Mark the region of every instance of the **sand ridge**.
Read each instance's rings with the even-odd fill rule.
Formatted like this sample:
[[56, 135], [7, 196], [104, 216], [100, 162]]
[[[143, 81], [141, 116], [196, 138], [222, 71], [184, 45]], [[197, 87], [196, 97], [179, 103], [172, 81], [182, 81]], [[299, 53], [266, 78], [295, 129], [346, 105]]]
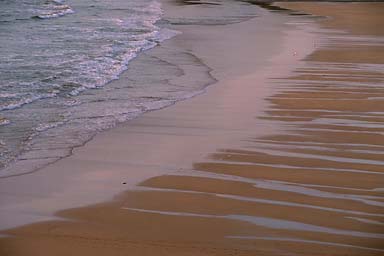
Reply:
[[[383, 187], [384, 183], [383, 160], [384, 145], [382, 112], [383, 91], [381, 87], [384, 76], [380, 46], [372, 42], [371, 36], [381, 43], [382, 35], [371, 29], [372, 21], [366, 17], [372, 12], [373, 23], [377, 22], [377, 10], [384, 7], [381, 3], [358, 3], [354, 4], [336, 3], [289, 3], [282, 6], [301, 10], [319, 15], [326, 14], [334, 18], [322, 23], [321, 40], [314, 53], [302, 61], [292, 76], [262, 80], [274, 86], [274, 94], [267, 97], [268, 104], [263, 105], [265, 112], [258, 112], [253, 121], [262, 123], [262, 128], [279, 127], [265, 135], [261, 135], [249, 128], [242, 132], [241, 142], [217, 149], [204, 157], [204, 161], [194, 161], [193, 165], [171, 174], [157, 176], [140, 183], [137, 189], [120, 194], [114, 201], [82, 208], [71, 209], [59, 212], [58, 216], [72, 221], [38, 223], [6, 232], [14, 237], [0, 239], [0, 252], [5, 255], [229, 255], [380, 255], [384, 252], [383, 241], [384, 213]], [[367, 58], [354, 58], [353, 51], [334, 54], [344, 50], [345, 41], [350, 48], [359, 47], [365, 40], [369, 43], [361, 54]], [[244, 110], [236, 107], [242, 98], [237, 98], [236, 102], [220, 105], [225, 109]], [[238, 126], [229, 126], [224, 136], [239, 132]], [[354, 28], [349, 22], [360, 24], [346, 34], [339, 31]], [[238, 83], [247, 83], [247, 79], [237, 79]], [[250, 107], [255, 107], [247, 101], [242, 101]], [[161, 131], [174, 131], [168, 127]]]

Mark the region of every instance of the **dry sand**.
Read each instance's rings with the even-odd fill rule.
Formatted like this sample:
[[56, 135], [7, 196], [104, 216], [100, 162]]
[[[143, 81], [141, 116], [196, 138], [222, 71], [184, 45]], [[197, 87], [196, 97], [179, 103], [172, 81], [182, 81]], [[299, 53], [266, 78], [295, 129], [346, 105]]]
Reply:
[[[72, 156], [28, 177], [20, 177], [8, 183], [12, 185], [60, 176], [60, 171], [71, 170], [73, 181], [63, 178], [62, 193], [50, 195], [61, 202], [73, 202], [75, 197], [82, 203], [103, 199], [102, 193], [110, 194], [127, 189], [120, 182], [127, 180], [127, 185], [143, 181], [135, 189], [123, 192], [110, 202], [60, 211], [56, 216], [68, 220], [37, 223], [2, 232], [10, 237], [0, 239], [0, 255], [254, 255], [384, 255], [383, 166], [384, 139], [383, 135], [384, 77], [384, 58], [382, 30], [371, 27], [383, 21], [377, 10], [384, 10], [383, 3], [283, 3], [282, 6], [320, 15], [329, 15], [332, 19], [289, 16], [285, 12], [273, 13], [263, 12], [263, 16], [241, 23], [222, 26], [186, 26], [178, 27], [185, 33], [161, 46], [183, 48], [194, 54], [210, 67], [218, 82], [204, 94], [166, 109], [150, 113], [133, 121], [100, 135]], [[51, 199], [39, 199], [37, 209], [57, 207]], [[182, 6], [168, 6], [168, 11], [177, 13]], [[235, 54], [227, 49], [237, 49]]]

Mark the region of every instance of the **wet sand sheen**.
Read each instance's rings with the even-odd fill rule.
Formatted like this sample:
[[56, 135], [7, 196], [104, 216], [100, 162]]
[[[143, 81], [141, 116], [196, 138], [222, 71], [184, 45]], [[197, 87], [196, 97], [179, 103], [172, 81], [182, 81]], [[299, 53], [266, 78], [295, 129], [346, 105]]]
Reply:
[[[349, 29], [350, 34], [327, 30], [321, 31], [321, 38], [325, 38], [315, 52], [305, 59], [294, 75], [270, 80], [277, 92], [267, 99], [270, 104], [259, 119], [279, 128], [280, 132], [266, 136], [243, 137], [244, 143], [212, 153], [205, 162], [196, 162], [190, 169], [171, 175], [158, 176], [141, 183], [138, 190], [125, 192], [111, 202], [83, 208], [61, 211], [58, 216], [74, 220], [73, 222], [50, 222], [32, 225], [9, 231], [9, 235], [16, 235], [17, 239], [8, 238], [0, 240], [0, 248], [8, 255], [24, 255], [29, 250], [33, 250], [34, 255], [69, 255], [74, 251], [79, 255], [305, 255], [383, 255], [384, 251], [384, 170], [384, 127], [383, 112], [384, 52], [381, 45], [384, 39], [380, 31], [370, 28], [379, 18], [376, 10], [384, 8], [384, 4], [287, 3], [282, 6], [320, 15], [329, 15], [335, 18], [322, 23], [324, 29]], [[359, 58], [355, 57], [353, 48], [360, 49], [363, 43], [362, 51], [358, 51]]]
[[[384, 110], [379, 106], [384, 106], [383, 90], [380, 85], [384, 80], [382, 66], [359, 67], [363, 64], [383, 64], [384, 55], [380, 43], [383, 38], [377, 38], [378, 44], [362, 45], [364, 36], [355, 41], [342, 33], [339, 37], [333, 35], [332, 44], [319, 49], [306, 59], [304, 68], [296, 70], [297, 75], [279, 81], [280, 91], [270, 98], [271, 108], [262, 119], [278, 121], [288, 135], [275, 135], [256, 139], [258, 143], [250, 149], [231, 149], [216, 153], [212, 157], [217, 162], [195, 163], [195, 169], [200, 171], [214, 173], [207, 178], [168, 176], [151, 179], [141, 185], [148, 187], [167, 189], [173, 189], [172, 194], [164, 197], [168, 200], [173, 196], [194, 198], [199, 202], [199, 209], [191, 203], [183, 207], [184, 211], [205, 214], [209, 212], [227, 214], [235, 213], [272, 218], [276, 227], [265, 225], [270, 228], [278, 227], [280, 236], [285, 238], [273, 237], [269, 240], [280, 241], [289, 241], [302, 245], [306, 243], [323, 242], [328, 245], [363, 246], [381, 249], [384, 214], [382, 201], [384, 180], [382, 169], [383, 162], [384, 124], [380, 114]], [[342, 233], [330, 230], [321, 230], [313, 237], [309, 237], [305, 228], [293, 225], [288, 228], [291, 232], [295, 230], [295, 234], [287, 234], [282, 223], [276, 220], [292, 221], [298, 223], [337, 228], [347, 233]], [[371, 240], [357, 240], [352, 237], [357, 234], [350, 230], [376, 233], [377, 237]], [[153, 207], [161, 213], [161, 209], [171, 209], [175, 212], [183, 211], [161, 200], [158, 192], [154, 192], [162, 203]], [[239, 235], [238, 239], [260, 239], [264, 237], [271, 237], [271, 233], [260, 231], [255, 236]], [[305, 4], [304, 11], [316, 12], [317, 5]], [[221, 180], [213, 174], [229, 174], [232, 179]], [[358, 15], [359, 5], [348, 6], [353, 14]], [[138, 208], [147, 209], [154, 206], [139, 204]], [[196, 197], [210, 197], [206, 205], [201, 203], [205, 200]], [[327, 13], [327, 5], [320, 5], [322, 9]], [[364, 30], [372, 36], [378, 36], [370, 31]], [[175, 190], [183, 190], [177, 196]], [[248, 184], [241, 179], [250, 179]], [[187, 191], [195, 193], [181, 195]], [[139, 192], [140, 196], [144, 194], [152, 192]], [[337, 238], [341, 234], [349, 237]], [[339, 16], [335, 15], [337, 25]], [[329, 234], [318, 234], [323, 231]], [[300, 8], [300, 4], [292, 6]], [[360, 238], [366, 236], [361, 233]], [[222, 200], [227, 202], [215, 202]], [[199, 192], [204, 194], [193, 194]]]

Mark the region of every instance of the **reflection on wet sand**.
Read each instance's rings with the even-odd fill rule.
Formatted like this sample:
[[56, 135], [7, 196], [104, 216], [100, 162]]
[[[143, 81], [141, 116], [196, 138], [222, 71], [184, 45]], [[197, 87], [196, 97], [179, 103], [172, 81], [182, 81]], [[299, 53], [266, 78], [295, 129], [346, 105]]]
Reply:
[[[126, 210], [141, 211], [151, 214], [235, 220], [252, 224], [245, 229], [239, 230], [232, 229], [227, 237], [258, 248], [264, 252], [273, 248], [298, 255], [308, 255], [307, 246], [311, 245], [316, 255], [379, 255], [383, 253], [384, 223], [384, 117], [384, 39], [382, 34], [371, 28], [378, 19], [376, 11], [365, 22], [361, 16], [373, 11], [372, 6], [364, 7], [353, 5], [349, 9], [356, 17], [356, 22], [372, 23], [358, 26], [350, 34], [335, 30], [323, 30], [321, 38], [327, 38], [318, 43], [317, 50], [306, 59], [301, 67], [296, 69], [294, 75], [288, 78], [273, 79], [278, 91], [268, 99], [270, 107], [261, 118], [281, 127], [281, 134], [249, 139], [246, 147], [221, 150], [211, 155], [211, 161], [196, 163], [192, 172], [179, 175], [157, 177], [146, 181], [141, 185], [152, 189], [137, 192], [142, 199], [139, 204]], [[325, 27], [339, 29], [346, 25], [341, 12], [334, 21], [325, 20]], [[159, 201], [156, 207], [142, 203], [155, 194]], [[320, 15], [336, 4], [320, 4]], [[313, 4], [304, 5], [304, 11], [316, 11]], [[180, 208], [174, 203], [182, 200], [189, 203]], [[273, 250], [265, 255], [277, 255]], [[370, 35], [360, 35], [363, 31]], [[322, 248], [319, 253], [315, 248]]]
[[[369, 28], [377, 17], [377, 8], [384, 8], [384, 4], [358, 4], [354, 5], [301, 3], [288, 6], [321, 15], [329, 13], [335, 17], [333, 23], [328, 20], [322, 25], [326, 28], [351, 28], [345, 21], [351, 15], [345, 9], [353, 13], [355, 19], [349, 21], [359, 23], [350, 34], [335, 30], [321, 30], [321, 38], [327, 38], [318, 44], [316, 51], [304, 61], [291, 77], [272, 79], [276, 93], [267, 99], [270, 104], [264, 115], [257, 118], [280, 128], [280, 133], [262, 137], [244, 138], [244, 145], [220, 150], [210, 155], [206, 161], [195, 163], [192, 168], [169, 175], [154, 177], [140, 184], [140, 189], [123, 193], [113, 202], [60, 212], [59, 216], [75, 220], [61, 225], [56, 222], [32, 225], [8, 233], [18, 235], [18, 240], [7, 240], [12, 255], [23, 255], [19, 243], [25, 248], [43, 247], [53, 255], [70, 255], [71, 245], [79, 255], [248, 255], [256, 256], [279, 255], [384, 255], [384, 249], [384, 86], [384, 36]], [[363, 30], [370, 35], [360, 35]]]

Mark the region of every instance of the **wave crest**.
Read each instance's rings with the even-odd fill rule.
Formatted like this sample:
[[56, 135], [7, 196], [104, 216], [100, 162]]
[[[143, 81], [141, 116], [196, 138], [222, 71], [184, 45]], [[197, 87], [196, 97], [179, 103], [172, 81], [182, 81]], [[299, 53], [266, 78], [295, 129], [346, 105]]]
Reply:
[[32, 17], [35, 18], [40, 19], [44, 19], [57, 18], [65, 15], [74, 13], [74, 11], [69, 5], [65, 4], [64, 4], [60, 1], [52, 1], [44, 5], [43, 9], [38, 12], [40, 13]]

